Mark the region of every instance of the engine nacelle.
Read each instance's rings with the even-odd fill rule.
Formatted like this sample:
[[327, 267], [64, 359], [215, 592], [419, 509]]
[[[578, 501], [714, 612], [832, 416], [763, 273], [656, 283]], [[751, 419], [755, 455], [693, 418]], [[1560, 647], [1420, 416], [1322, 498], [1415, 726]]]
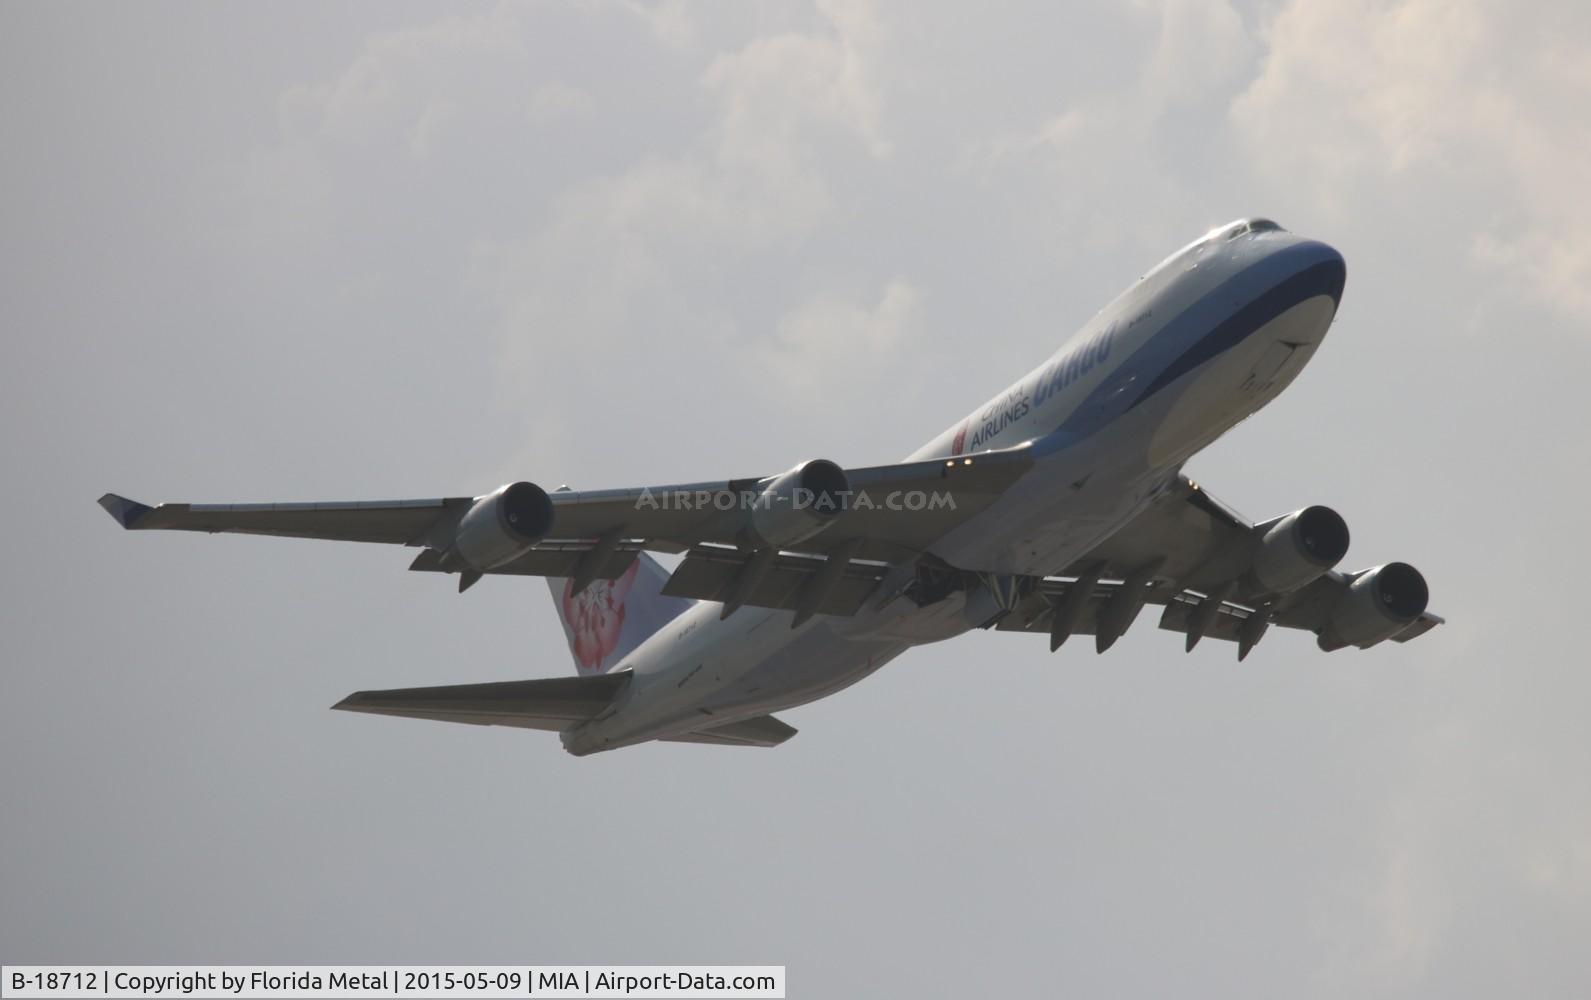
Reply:
[[1395, 635], [1419, 618], [1426, 608], [1429, 594], [1425, 578], [1413, 567], [1403, 562], [1394, 562], [1359, 573], [1332, 611], [1327, 625], [1317, 640], [1321, 650], [1330, 651], [1348, 645], [1366, 648]]
[[812, 537], [830, 526], [849, 506], [849, 482], [842, 468], [829, 460], [813, 459], [777, 477], [755, 498], [745, 530], [760, 547], [780, 547], [792, 545]]
[[1245, 581], [1251, 588], [1266, 592], [1283, 593], [1298, 589], [1322, 576], [1340, 561], [1346, 553], [1349, 543], [1348, 528], [1342, 517], [1329, 507], [1315, 505], [1255, 527], [1255, 552]]
[[472, 570], [483, 571], [501, 565], [519, 556], [550, 531], [553, 520], [553, 505], [546, 492], [534, 484], [522, 481], [506, 485], [476, 501], [460, 521], [449, 553]]

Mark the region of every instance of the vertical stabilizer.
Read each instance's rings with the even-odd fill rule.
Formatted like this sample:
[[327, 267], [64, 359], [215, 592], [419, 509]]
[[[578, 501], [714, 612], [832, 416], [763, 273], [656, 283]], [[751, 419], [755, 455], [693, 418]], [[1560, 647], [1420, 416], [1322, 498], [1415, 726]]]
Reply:
[[594, 580], [575, 595], [571, 579], [549, 577], [549, 585], [579, 674], [601, 674], [611, 669], [642, 642], [695, 603], [689, 599], [665, 596], [661, 592], [670, 574], [648, 554], [643, 551], [623, 574], [612, 580]]

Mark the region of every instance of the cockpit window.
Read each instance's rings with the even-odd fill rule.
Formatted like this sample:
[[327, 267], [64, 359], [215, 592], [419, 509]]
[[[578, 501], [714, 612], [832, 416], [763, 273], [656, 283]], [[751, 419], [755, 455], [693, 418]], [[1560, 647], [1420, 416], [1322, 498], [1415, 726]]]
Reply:
[[1229, 241], [1243, 235], [1272, 231], [1281, 231], [1282, 227], [1272, 220], [1261, 218], [1251, 218], [1234, 223], [1227, 227], [1222, 234]]

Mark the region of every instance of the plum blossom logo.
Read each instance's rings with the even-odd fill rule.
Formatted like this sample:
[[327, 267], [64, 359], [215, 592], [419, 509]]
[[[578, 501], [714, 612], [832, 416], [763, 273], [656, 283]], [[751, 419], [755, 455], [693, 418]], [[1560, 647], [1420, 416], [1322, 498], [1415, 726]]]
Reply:
[[967, 433], [970, 420], [963, 422], [953, 440], [951, 452], [952, 455], [959, 455], [963, 452]]
[[594, 580], [579, 594], [572, 594], [572, 581], [566, 581], [561, 600], [562, 613], [570, 631], [570, 645], [581, 673], [600, 671], [605, 660], [617, 648], [625, 619], [625, 601], [637, 574], [639, 562], [635, 560], [622, 575], [613, 580]]

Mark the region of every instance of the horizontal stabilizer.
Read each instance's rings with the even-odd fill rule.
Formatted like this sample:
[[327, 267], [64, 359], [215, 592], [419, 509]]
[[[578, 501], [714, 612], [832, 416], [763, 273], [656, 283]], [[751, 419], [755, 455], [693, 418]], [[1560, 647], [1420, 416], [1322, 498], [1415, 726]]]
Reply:
[[561, 731], [590, 720], [612, 704], [630, 679], [628, 673], [622, 673], [487, 683], [355, 692], [332, 707], [339, 710], [481, 725], [499, 725], [542, 730]]
[[705, 744], [768, 747], [777, 746], [796, 734], [796, 729], [770, 715], [765, 715], [715, 727], [698, 730], [676, 736], [664, 737], [662, 741], [701, 743]]

